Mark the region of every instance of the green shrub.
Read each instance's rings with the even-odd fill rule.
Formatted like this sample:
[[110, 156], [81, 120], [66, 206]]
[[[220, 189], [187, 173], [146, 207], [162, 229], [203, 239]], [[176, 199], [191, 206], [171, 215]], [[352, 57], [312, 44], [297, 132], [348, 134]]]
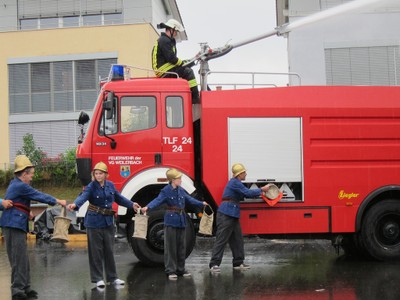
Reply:
[[9, 185], [10, 182], [13, 178], [14, 177], [13, 170], [9, 169], [5, 170], [0, 170], [0, 187], [5, 188]]
[[34, 182], [36, 185], [47, 186], [68, 186], [72, 187], [80, 185], [79, 181], [77, 177], [75, 166], [75, 148], [67, 150], [63, 153], [54, 158], [44, 157], [41, 162], [37, 165], [35, 169], [38, 176], [34, 176]]
[[23, 145], [21, 149], [17, 151], [17, 155], [25, 155], [29, 158], [33, 165], [38, 165], [47, 156], [45, 152], [39, 147], [36, 147], [36, 145], [32, 134], [28, 133], [27, 134], [23, 136]]
[[[35, 186], [58, 187], [73, 187], [80, 186], [80, 183], [77, 177], [75, 166], [76, 152], [75, 148], [68, 149], [63, 153], [54, 158], [50, 158], [39, 146], [37, 148], [32, 134], [28, 133], [23, 138], [23, 145], [21, 149], [17, 151], [17, 155], [23, 154], [27, 156], [35, 166], [35, 175], [32, 184]], [[0, 174], [0, 185], [3, 186], [3, 185], [7, 186], [13, 175], [11, 170], [11, 178], [5, 170], [4, 175]]]

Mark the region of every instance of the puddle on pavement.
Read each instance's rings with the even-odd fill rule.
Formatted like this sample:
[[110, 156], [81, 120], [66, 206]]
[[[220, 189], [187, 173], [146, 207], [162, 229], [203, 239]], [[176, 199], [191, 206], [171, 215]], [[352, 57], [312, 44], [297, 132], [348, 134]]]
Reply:
[[[350, 260], [342, 256], [338, 257], [328, 241], [311, 241], [307, 240], [285, 241], [269, 241], [252, 238], [245, 241], [246, 253], [246, 262], [253, 267], [246, 271], [233, 271], [231, 264], [231, 254], [229, 248], [225, 249], [225, 254], [221, 267], [221, 274], [211, 275], [208, 269], [212, 240], [199, 238], [194, 251], [186, 262], [186, 267], [192, 274], [192, 278], [180, 278], [176, 281], [170, 281], [166, 278], [163, 268], [150, 268], [138, 263], [125, 239], [119, 240], [116, 244], [115, 255], [119, 276], [128, 283], [120, 290], [108, 285], [103, 292], [92, 288], [89, 277], [89, 271], [86, 247], [86, 242], [71, 242], [64, 245], [33, 240], [29, 240], [29, 250], [32, 287], [39, 292], [39, 299], [66, 299], [70, 300], [81, 299], [111, 300], [128, 299], [151, 299], [155, 300], [168, 299], [279, 299], [285, 300], [326, 299], [334, 300], [371, 299], [400, 299], [400, 280], [399, 263], [387, 263]], [[0, 242], [0, 288], [3, 292], [1, 299], [10, 299], [10, 270], [4, 244]]]

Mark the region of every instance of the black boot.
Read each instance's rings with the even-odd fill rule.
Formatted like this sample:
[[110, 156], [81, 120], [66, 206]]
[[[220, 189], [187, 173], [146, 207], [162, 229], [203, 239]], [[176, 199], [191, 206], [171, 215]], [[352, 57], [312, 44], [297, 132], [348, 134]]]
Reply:
[[197, 86], [196, 87], [192, 87], [191, 89], [192, 99], [192, 104], [199, 104], [200, 102], [200, 96]]

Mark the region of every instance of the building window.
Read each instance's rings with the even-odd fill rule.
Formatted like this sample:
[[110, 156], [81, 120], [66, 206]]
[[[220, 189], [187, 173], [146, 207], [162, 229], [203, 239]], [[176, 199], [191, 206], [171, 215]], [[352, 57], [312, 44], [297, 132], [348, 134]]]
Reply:
[[20, 22], [20, 29], [23, 30], [27, 30], [38, 29], [39, 27], [39, 20], [37, 19], [21, 19]]
[[9, 102], [10, 112], [15, 113], [22, 113], [30, 111], [30, 99], [29, 64], [17, 64], [15, 65], [9, 65]]
[[71, 27], [88, 26], [110, 25], [119, 24], [123, 24], [123, 17], [122, 13], [111, 13], [107, 14], [98, 14], [75, 16], [52, 17], [46, 18], [22, 18], [19, 20], [20, 24], [20, 29], [22, 30], [45, 29], [62, 27], [67, 28]]
[[122, 14], [120, 13], [115, 13], [111, 14], [103, 14], [104, 20], [103, 24], [106, 25], [122, 24], [123, 22]]
[[31, 65], [31, 94], [32, 108], [32, 112], [42, 112], [51, 111], [50, 101], [51, 103], [50, 94], [50, 63], [35, 63]]
[[59, 27], [59, 19], [58, 17], [55, 17], [51, 18], [41, 18], [40, 21], [40, 29], [57, 28]]
[[84, 15], [82, 18], [83, 22], [83, 26], [91, 26], [102, 25], [102, 16], [100, 15]]
[[78, 111], [84, 109], [92, 109], [95, 103], [97, 96], [99, 84], [99, 78], [107, 78], [111, 65], [117, 63], [117, 59], [86, 60], [17, 64], [12, 64], [8, 66], [9, 72], [9, 100], [10, 114], [44, 112], [67, 112]]
[[[22, 30], [31, 29], [53, 28], [62, 27], [91, 26], [118, 24], [123, 24], [122, 12], [124, 7], [124, 0], [37, 0], [19, 0], [17, 1], [6, 1], [6, 3], [10, 2], [14, 3], [13, 8], [17, 12], [19, 24]], [[125, 1], [130, 3], [135, 1]], [[9, 5], [7, 3], [7, 10]]]
[[75, 78], [76, 90], [76, 102], [78, 110], [92, 109], [94, 104], [92, 100], [96, 98], [97, 93], [95, 61], [93, 60], [85, 60], [81, 61], [77, 61], [75, 64], [75, 70], [76, 74]]
[[67, 16], [62, 18], [62, 27], [66, 27], [64, 28], [71, 27], [79, 27], [79, 16]]
[[67, 61], [65, 62], [53, 62], [53, 74], [54, 82], [53, 86], [54, 104], [54, 111], [74, 111], [74, 99], [73, 82], [72, 61]]
[[376, 85], [380, 86], [385, 85], [391, 86], [396, 85], [400, 85], [400, 51], [399, 46], [384, 46], [362, 47], [339, 48], [325, 49], [325, 58], [327, 85]]

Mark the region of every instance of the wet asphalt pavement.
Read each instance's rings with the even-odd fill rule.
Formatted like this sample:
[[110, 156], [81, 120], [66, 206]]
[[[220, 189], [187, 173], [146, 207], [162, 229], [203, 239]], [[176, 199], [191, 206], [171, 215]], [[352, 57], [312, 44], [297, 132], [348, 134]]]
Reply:
[[[39, 299], [51, 300], [66, 299], [70, 300], [91, 299], [99, 300], [146, 299], [158, 300], [165, 299], [259, 299], [298, 300], [313, 299], [346, 300], [359, 299], [372, 300], [400, 299], [400, 263], [390, 263], [350, 260], [342, 255], [338, 256], [328, 241], [302, 240], [265, 240], [254, 238], [245, 238], [246, 262], [253, 268], [245, 271], [232, 270], [230, 251], [227, 247], [221, 267], [221, 274], [211, 275], [208, 266], [213, 239], [198, 237], [195, 249], [186, 261], [186, 267], [192, 274], [192, 278], [179, 278], [175, 281], [168, 280], [162, 268], [151, 268], [141, 265], [131, 250], [125, 239], [119, 239], [116, 244], [115, 255], [119, 277], [126, 281], [126, 287], [119, 289], [109, 285], [102, 291], [97, 290], [90, 281], [86, 242], [70, 242], [65, 245], [40, 241], [29, 240], [29, 249], [31, 272], [31, 285], [39, 294]], [[0, 242], [0, 299], [10, 299], [10, 270], [4, 244]]]

